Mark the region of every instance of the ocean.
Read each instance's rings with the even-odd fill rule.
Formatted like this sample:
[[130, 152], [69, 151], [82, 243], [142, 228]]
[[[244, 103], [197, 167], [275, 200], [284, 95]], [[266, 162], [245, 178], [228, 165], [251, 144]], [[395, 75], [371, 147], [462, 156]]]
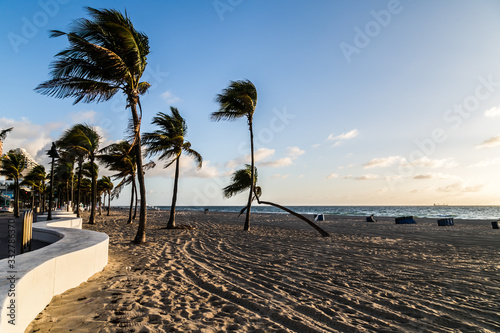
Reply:
[[[323, 214], [353, 216], [368, 216], [372, 215], [384, 217], [413, 216], [419, 218], [450, 218], [480, 220], [500, 220], [500, 206], [285, 206], [288, 208], [300, 214]], [[243, 206], [178, 206], [176, 210], [203, 211], [208, 208], [210, 211], [227, 212], [239, 212]], [[252, 212], [271, 213], [285, 213], [285, 212], [272, 206], [252, 205]], [[163, 210], [169, 210], [171, 206], [147, 206]]]

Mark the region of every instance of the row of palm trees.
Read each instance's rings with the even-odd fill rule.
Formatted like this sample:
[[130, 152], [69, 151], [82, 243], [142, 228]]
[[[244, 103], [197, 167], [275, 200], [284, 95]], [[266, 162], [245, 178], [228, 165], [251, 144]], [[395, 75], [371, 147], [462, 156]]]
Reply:
[[[159, 160], [165, 160], [165, 167], [176, 164], [173, 194], [168, 228], [175, 228], [175, 207], [177, 198], [180, 158], [183, 152], [194, 158], [198, 168], [202, 167], [202, 158], [185, 138], [188, 127], [176, 108], [171, 108], [171, 114], [158, 113], [152, 122], [160, 128], [152, 133], [148, 133], [141, 139], [142, 108], [140, 98], [151, 85], [141, 80], [147, 65], [147, 59], [150, 49], [147, 35], [136, 30], [128, 16], [114, 9], [97, 9], [85, 7], [91, 19], [76, 19], [67, 32], [55, 30], [51, 31], [51, 37], [66, 36], [69, 46], [57, 54], [51, 66], [51, 78], [37, 86], [35, 90], [40, 93], [57, 98], [74, 98], [74, 104], [81, 102], [87, 103], [108, 101], [119, 92], [123, 93], [127, 101], [126, 108], [130, 109], [132, 139], [120, 142], [105, 148], [98, 153], [99, 135], [90, 131], [90, 127], [84, 124], [76, 125], [59, 140], [58, 144], [68, 154], [74, 156], [81, 171], [83, 160], [88, 159], [93, 166], [98, 154], [106, 166], [116, 173], [111, 177], [120, 181], [115, 190], [115, 195], [126, 185], [132, 184], [131, 203], [135, 198], [140, 200], [140, 208], [138, 228], [134, 243], [142, 243], [146, 241], [147, 216], [146, 211], [146, 193], [144, 177], [145, 169], [153, 164], [143, 165], [142, 145], [146, 147], [145, 156], [159, 155]], [[233, 82], [216, 97], [216, 101], [219, 105], [219, 110], [211, 114], [211, 119], [215, 121], [246, 118], [250, 134], [251, 154], [249, 173], [249, 189], [244, 230], [250, 230], [251, 205], [256, 196], [254, 147], [253, 136], [253, 118], [257, 102], [257, 92], [254, 85], [247, 80]], [[96, 174], [92, 166], [91, 172], [92, 184], [92, 200], [90, 222], [94, 222], [97, 189]], [[79, 175], [77, 188], [81, 187], [81, 175]], [[79, 190], [77, 190], [77, 202], [79, 202]]]

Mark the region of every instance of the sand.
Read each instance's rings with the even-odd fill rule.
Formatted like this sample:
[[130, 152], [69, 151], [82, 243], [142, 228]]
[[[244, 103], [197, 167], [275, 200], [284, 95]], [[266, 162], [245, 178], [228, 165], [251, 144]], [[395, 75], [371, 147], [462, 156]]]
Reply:
[[108, 217], [98, 217], [98, 225], [83, 228], [105, 232], [110, 235], [110, 260], [106, 268], [81, 285], [55, 297], [30, 325], [26, 332], [346, 332], [500, 332], [500, 230], [493, 230], [489, 221], [455, 221], [455, 226], [438, 228], [436, 220], [417, 219], [418, 225], [395, 225], [393, 219], [380, 219], [375, 223], [364, 222], [364, 218], [327, 216], [327, 221], [317, 223], [332, 234], [332, 238], [323, 238], [303, 222], [289, 215], [253, 214], [251, 232], [242, 232], [243, 217], [237, 218], [235, 213], [178, 212], [177, 223], [195, 226], [195, 230], [166, 230], [167, 212], [149, 211], [148, 244], [139, 246], [131, 243], [138, 224], [126, 225], [125, 211], [116, 210]]

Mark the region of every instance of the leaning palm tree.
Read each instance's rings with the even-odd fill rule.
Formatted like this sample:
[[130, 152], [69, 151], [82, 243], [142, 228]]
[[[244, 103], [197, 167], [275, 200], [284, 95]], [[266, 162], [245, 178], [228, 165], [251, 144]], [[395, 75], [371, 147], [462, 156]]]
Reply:
[[[247, 80], [243, 80], [239, 81], [231, 81], [229, 87], [223, 90], [222, 93], [218, 94], [215, 100], [220, 106], [219, 111], [211, 113], [211, 119], [216, 121], [225, 120], [233, 121], [242, 117], [246, 117], [250, 133], [251, 155], [251, 175], [250, 179], [254, 179], [253, 175], [255, 166], [254, 153], [253, 130], [253, 114], [254, 114], [257, 102], [257, 92], [255, 87], [251, 81]], [[253, 181], [250, 185], [248, 201], [246, 209], [246, 216], [244, 230], [248, 231], [250, 228], [250, 215], [253, 192], [254, 192], [255, 183]]]
[[159, 129], [151, 133], [145, 133], [143, 137], [143, 142], [146, 147], [146, 155], [152, 156], [158, 154], [160, 160], [166, 160], [165, 168], [175, 163], [174, 186], [169, 220], [167, 224], [168, 229], [175, 228], [175, 213], [177, 196], [180, 165], [180, 157], [183, 152], [194, 158], [198, 169], [202, 167], [202, 156], [196, 151], [191, 148], [191, 143], [184, 140], [187, 133], [187, 126], [185, 120], [180, 114], [177, 108], [171, 107], [171, 115], [160, 112], [153, 119], [152, 124], [158, 125]]
[[[251, 166], [247, 164], [245, 169], [241, 169], [236, 171], [233, 175], [231, 184], [223, 188], [224, 197], [229, 198], [244, 191], [252, 186], [252, 183], [256, 185], [258, 176], [256, 168], [251, 168]], [[257, 199], [258, 204], [263, 204], [270, 205], [285, 211], [294, 216], [304, 221], [316, 230], [324, 237], [329, 237], [330, 235], [325, 231], [313, 222], [301, 215], [285, 207], [278, 204], [271, 202], [259, 200], [262, 194], [262, 190], [260, 186], [255, 186], [254, 189], [252, 200]], [[240, 212], [243, 213], [247, 209], [246, 207]], [[253, 175], [255, 181], [251, 181]], [[255, 172], [251, 173], [253, 169]]]
[[[94, 128], [86, 124], [75, 124], [72, 128], [68, 129], [58, 141], [58, 142], [64, 150], [73, 152], [75, 156], [81, 156], [89, 159], [90, 165], [94, 165], [95, 160], [98, 150], [101, 138]], [[95, 212], [97, 189], [97, 172], [95, 167], [89, 167], [92, 183], [91, 206], [91, 212], [88, 224], [95, 224]], [[81, 167], [79, 172], [83, 172]]]
[[2, 156], [3, 152], [3, 142], [5, 139], [8, 133], [12, 131], [13, 127], [3, 130], [0, 131], [0, 157]]
[[148, 37], [143, 33], [136, 30], [128, 16], [116, 10], [110, 9], [97, 9], [85, 7], [92, 19], [83, 19], [75, 20], [69, 33], [53, 30], [51, 37], [67, 36], [70, 46], [56, 55], [56, 59], [52, 65], [52, 79], [41, 84], [35, 89], [43, 94], [60, 98], [75, 98], [75, 104], [81, 101], [86, 102], [98, 102], [110, 100], [117, 92], [122, 91], [127, 99], [127, 105], [131, 111], [133, 124], [134, 138], [133, 148], [136, 156], [137, 172], [140, 187], [141, 207], [138, 231], [134, 240], [135, 243], [144, 243], [146, 239], [146, 194], [143, 171], [140, 132], [142, 109], [140, 102], [140, 96], [146, 92], [150, 84], [141, 80], [147, 64], [147, 56], [149, 52], [149, 44]]
[[5, 176], [10, 179], [14, 179], [14, 215], [17, 219], [19, 216], [19, 179], [21, 176], [22, 171], [26, 168], [26, 160], [24, 156], [20, 153], [10, 150], [7, 154], [2, 157], [1, 160], [0, 174]]

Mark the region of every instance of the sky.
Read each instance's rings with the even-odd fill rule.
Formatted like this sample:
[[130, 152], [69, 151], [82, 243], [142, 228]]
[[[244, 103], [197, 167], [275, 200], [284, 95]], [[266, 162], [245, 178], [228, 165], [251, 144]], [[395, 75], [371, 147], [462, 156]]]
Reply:
[[[103, 137], [101, 147], [123, 139], [130, 116], [123, 96], [118, 94], [109, 102], [73, 105], [73, 100], [48, 97], [35, 92], [33, 88], [49, 78], [49, 67], [56, 54], [68, 45], [65, 37], [49, 38], [50, 29], [67, 31], [72, 20], [88, 16], [83, 7], [112, 8], [127, 12], [136, 29], [148, 35], [151, 48], [144, 77], [152, 86], [141, 101], [144, 109], [142, 132], [155, 131], [151, 121], [158, 112], [168, 113], [171, 106], [178, 108], [188, 125], [187, 138], [204, 159], [201, 171], [186, 157], [182, 158], [178, 205], [244, 205], [247, 194], [224, 200], [221, 189], [230, 183], [231, 174], [249, 161], [249, 132], [245, 119], [232, 122], [212, 122], [209, 115], [219, 109], [214, 99], [231, 81], [249, 79], [257, 87], [258, 101], [254, 116], [255, 153], [263, 199], [289, 205], [500, 205], [500, 58], [500, 2], [493, 0], [384, 1], [282, 0], [126, 1], [26, 0], [0, 2], [2, 17], [0, 23], [2, 76], [0, 129], [15, 127], [4, 142], [4, 150], [23, 147], [39, 162], [48, 167], [47, 149], [72, 125], [84, 122], [95, 127]], [[146, 173], [147, 203], [156, 206], [170, 205], [173, 185], [173, 167], [163, 169], [164, 162], [153, 159], [158, 166]], [[113, 205], [128, 205], [129, 189], [124, 189]], [[112, 175], [101, 167], [100, 175]]]

